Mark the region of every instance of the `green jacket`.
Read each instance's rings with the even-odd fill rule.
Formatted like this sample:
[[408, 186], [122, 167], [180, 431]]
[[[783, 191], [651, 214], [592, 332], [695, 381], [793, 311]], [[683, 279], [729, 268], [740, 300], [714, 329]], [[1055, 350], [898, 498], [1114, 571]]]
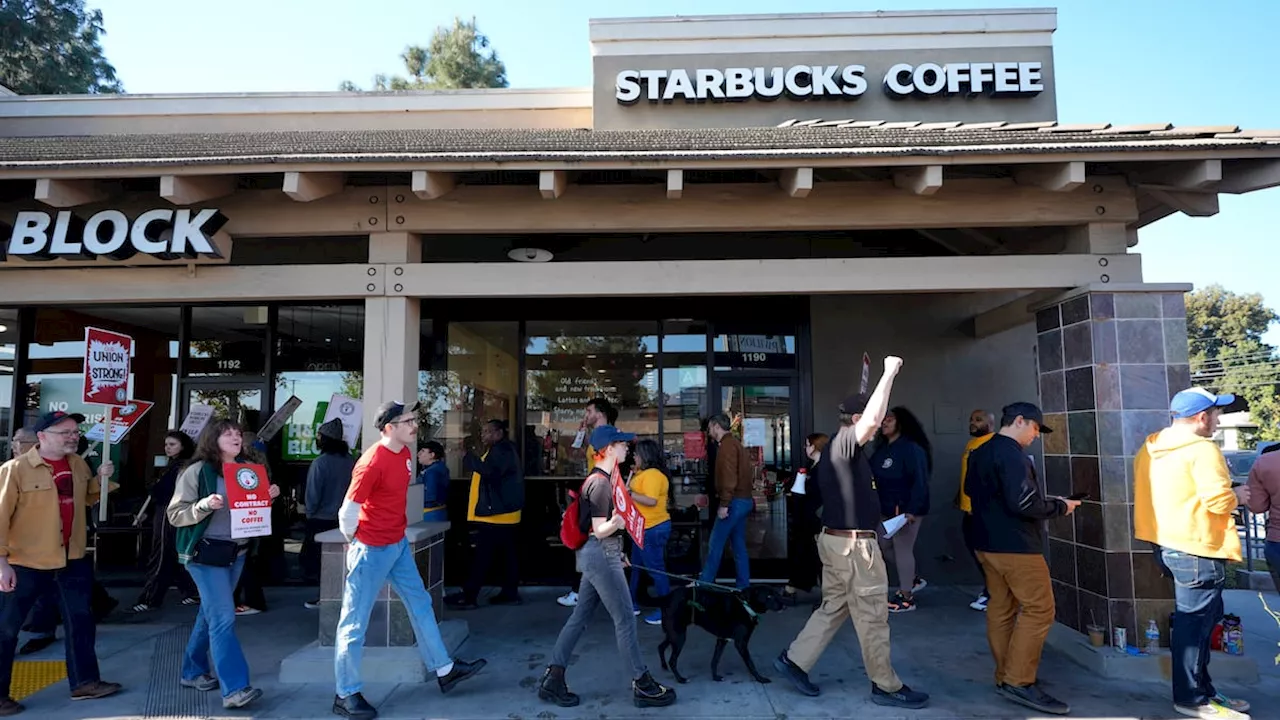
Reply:
[[166, 511], [167, 518], [176, 530], [176, 547], [180, 563], [184, 565], [189, 563], [196, 546], [207, 528], [213, 509], [208, 506], [207, 497], [217, 492], [217, 478], [213, 468], [202, 462], [196, 462], [184, 469], [177, 480], [173, 497]]

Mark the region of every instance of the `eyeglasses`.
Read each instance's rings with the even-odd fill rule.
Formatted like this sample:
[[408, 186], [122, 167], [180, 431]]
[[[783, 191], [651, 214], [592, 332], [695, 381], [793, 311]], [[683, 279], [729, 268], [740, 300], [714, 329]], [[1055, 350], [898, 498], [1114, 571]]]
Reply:
[[65, 437], [78, 437], [83, 434], [80, 430], [55, 431], [48, 431], [50, 430], [43, 431], [47, 434], [55, 435]]

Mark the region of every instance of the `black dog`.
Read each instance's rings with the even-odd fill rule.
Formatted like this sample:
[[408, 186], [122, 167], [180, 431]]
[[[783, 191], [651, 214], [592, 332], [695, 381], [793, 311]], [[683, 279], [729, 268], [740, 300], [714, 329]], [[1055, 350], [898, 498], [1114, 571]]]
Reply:
[[[662, 626], [665, 637], [658, 649], [662, 669], [671, 671], [679, 684], [688, 681], [678, 673], [677, 662], [686, 640], [689, 625], [697, 625], [717, 638], [711, 665], [713, 680], [718, 682], [724, 679], [718, 673], [718, 666], [727, 642], [732, 639], [751, 676], [759, 683], [769, 683], [770, 679], [759, 673], [750, 655], [749, 646], [750, 639], [758, 623], [758, 616], [770, 610], [779, 611], [784, 607], [778, 591], [766, 586], [753, 586], [737, 593], [699, 585], [695, 588], [683, 587], [673, 588], [662, 611]], [[672, 648], [669, 662], [665, 655], [667, 648]]]

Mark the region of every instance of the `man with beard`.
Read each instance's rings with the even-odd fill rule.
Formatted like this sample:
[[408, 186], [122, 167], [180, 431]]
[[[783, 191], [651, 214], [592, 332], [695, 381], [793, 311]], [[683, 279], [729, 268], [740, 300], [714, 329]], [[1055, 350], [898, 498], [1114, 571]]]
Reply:
[[[961, 526], [963, 541], [976, 568], [983, 574], [983, 569], [977, 557], [972, 537], [972, 529], [973, 521], [971, 500], [965, 489], [965, 485], [970, 454], [994, 436], [995, 424], [994, 414], [984, 409], [975, 409], [971, 414], [969, 421], [969, 433], [971, 438], [967, 443], [961, 458], [959, 486], [955, 504], [963, 513]], [[969, 606], [978, 611], [986, 611], [989, 598], [984, 575], [984, 586], [979, 596]]]

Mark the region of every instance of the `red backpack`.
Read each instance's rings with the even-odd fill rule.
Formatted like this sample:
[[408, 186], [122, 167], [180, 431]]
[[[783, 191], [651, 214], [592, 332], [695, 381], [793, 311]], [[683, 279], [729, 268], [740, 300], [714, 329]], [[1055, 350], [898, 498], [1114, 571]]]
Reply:
[[[568, 494], [570, 501], [563, 514], [559, 534], [562, 543], [571, 550], [577, 550], [583, 547], [587, 541], [589, 536], [587, 530], [583, 528], [580, 515], [580, 490], [569, 490]], [[593, 470], [583, 482], [582, 487], [597, 473], [604, 475], [603, 471]]]

